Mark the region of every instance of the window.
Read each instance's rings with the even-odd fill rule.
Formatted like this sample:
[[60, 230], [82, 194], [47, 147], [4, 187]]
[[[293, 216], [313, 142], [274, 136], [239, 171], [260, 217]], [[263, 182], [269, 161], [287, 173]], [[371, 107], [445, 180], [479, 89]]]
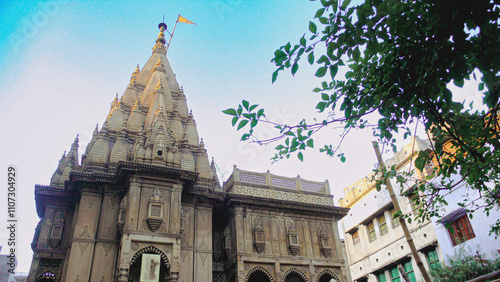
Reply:
[[368, 222], [367, 229], [368, 233], [369, 241], [372, 242], [377, 239], [374, 226], [374, 222], [372, 220], [369, 224]]
[[386, 221], [385, 214], [381, 214], [377, 219], [379, 226], [380, 231], [380, 235], [382, 236], [387, 233], [388, 233], [388, 229]]
[[452, 222], [451, 221], [451, 225], [448, 229], [448, 232], [452, 241], [453, 246], [455, 246], [473, 238], [475, 238], [475, 235], [467, 215], [463, 215], [463, 216]]
[[422, 204], [418, 198], [418, 194], [415, 192], [414, 192], [410, 194], [408, 198], [409, 199], [413, 214], [416, 215], [418, 214], [420, 209], [422, 208]]
[[394, 267], [390, 269], [390, 273], [391, 279], [392, 282], [401, 282], [401, 279], [400, 274], [398, 270], [397, 266], [394, 266]]
[[440, 263], [439, 264], [439, 260], [436, 249], [435, 249], [428, 251], [426, 254], [427, 259], [429, 266], [430, 269], [434, 269], [438, 267]]
[[386, 282], [386, 276], [384, 271], [381, 272], [377, 274], [376, 273], [377, 281], [380, 282]]
[[356, 230], [352, 235], [353, 245], [355, 245], [359, 243], [360, 241], [358, 230]]
[[413, 266], [411, 260], [409, 260], [403, 264], [404, 271], [405, 271], [410, 281], [411, 282], [417, 282], [415, 275], [415, 273], [413, 269]]
[[394, 228], [399, 226], [400, 224], [399, 217], [395, 218], [396, 211], [393, 207], [390, 211], [392, 226]]

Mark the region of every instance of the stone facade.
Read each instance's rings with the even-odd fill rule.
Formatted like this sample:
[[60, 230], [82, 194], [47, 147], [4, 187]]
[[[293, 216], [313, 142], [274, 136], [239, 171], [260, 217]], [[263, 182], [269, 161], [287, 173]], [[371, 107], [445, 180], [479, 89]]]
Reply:
[[331, 281], [348, 281], [336, 222], [348, 212], [346, 208], [334, 207], [328, 183], [243, 171], [236, 168], [228, 181], [221, 186], [216, 175], [214, 161], [209, 162], [203, 141], [199, 139], [193, 115], [188, 110], [184, 91], [178, 84], [166, 56], [164, 25], [160, 24], [160, 32], [150, 58], [142, 70], [138, 66], [133, 73], [128, 87], [119, 100], [116, 96], [102, 129], [97, 128], [80, 161], [78, 152], [79, 146], [77, 136], [68, 154], [63, 154], [49, 186], [37, 185], [35, 189], [37, 212], [41, 219], [36, 229], [32, 245], [34, 255], [28, 281], [273, 281]]

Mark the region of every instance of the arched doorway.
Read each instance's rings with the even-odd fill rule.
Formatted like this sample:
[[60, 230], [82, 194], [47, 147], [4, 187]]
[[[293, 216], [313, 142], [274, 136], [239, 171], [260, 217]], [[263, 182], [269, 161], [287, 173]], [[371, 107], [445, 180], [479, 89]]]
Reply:
[[305, 282], [305, 280], [298, 274], [294, 272], [288, 274], [285, 279], [285, 282]]
[[143, 254], [149, 254], [160, 255], [161, 262], [159, 266], [159, 281], [165, 281], [169, 276], [169, 270], [170, 268], [167, 256], [161, 251], [153, 246], [150, 246], [137, 251], [131, 259], [128, 280], [130, 282], [139, 282], [140, 278]]
[[266, 270], [263, 268], [259, 266], [257, 266], [248, 272], [247, 275], [246, 281], [249, 282], [273, 282], [274, 280], [270, 273]]
[[248, 282], [270, 282], [270, 280], [264, 272], [258, 270], [258, 271], [253, 272], [249, 277]]
[[305, 275], [299, 270], [295, 268], [292, 268], [284, 273], [283, 278], [283, 282], [308, 282], [308, 281]]
[[318, 275], [318, 277], [317, 282], [335, 282], [340, 281], [340, 280], [336, 274], [328, 270], [326, 270], [324, 271]]

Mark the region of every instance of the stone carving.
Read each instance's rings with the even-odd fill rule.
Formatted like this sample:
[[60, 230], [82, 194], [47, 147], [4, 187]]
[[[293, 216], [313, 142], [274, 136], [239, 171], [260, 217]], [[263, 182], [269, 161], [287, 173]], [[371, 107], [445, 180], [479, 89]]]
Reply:
[[112, 249], [113, 245], [112, 243], [103, 243], [103, 248], [105, 252], [105, 256], [108, 256], [109, 251]]
[[324, 224], [320, 224], [319, 229], [319, 238], [322, 255], [328, 258], [331, 256], [332, 249], [329, 243], [329, 236], [325, 229], [325, 225]]
[[80, 238], [84, 238], [86, 239], [90, 238], [90, 234], [88, 228], [88, 226], [85, 226], [85, 227], [81, 234], [80, 233]]
[[83, 254], [87, 248], [89, 244], [90, 243], [84, 242], [78, 242], [79, 247], [81, 255], [83, 255]]
[[290, 252], [294, 257], [298, 254], [300, 247], [297, 229], [296, 228], [295, 223], [292, 219], [288, 219], [287, 234], [288, 244], [288, 248]]
[[331, 198], [327, 197], [308, 195], [300, 194], [292, 192], [277, 191], [263, 188], [250, 187], [242, 186], [236, 186], [235, 192], [238, 194], [254, 196], [269, 198], [277, 200], [284, 200], [301, 202], [306, 203], [311, 203], [321, 205], [326, 205], [330, 206], [334, 204]]
[[163, 209], [162, 196], [160, 191], [157, 187], [153, 192], [150, 197], [148, 211], [147, 223], [151, 231], [155, 232], [163, 221]]
[[181, 257], [183, 262], [185, 262], [185, 260], [188, 254], [188, 251], [186, 250], [181, 250]]
[[262, 253], [264, 251], [265, 245], [265, 239], [264, 230], [262, 226], [262, 218], [260, 217], [256, 217], [253, 229], [253, 233], [254, 245], [255, 248], [258, 253]]
[[205, 265], [205, 262], [208, 255], [207, 253], [199, 253], [199, 255], [201, 259], [203, 265]]
[[131, 248], [133, 251], [137, 251], [139, 248], [139, 243], [136, 242], [132, 242], [131, 244]]

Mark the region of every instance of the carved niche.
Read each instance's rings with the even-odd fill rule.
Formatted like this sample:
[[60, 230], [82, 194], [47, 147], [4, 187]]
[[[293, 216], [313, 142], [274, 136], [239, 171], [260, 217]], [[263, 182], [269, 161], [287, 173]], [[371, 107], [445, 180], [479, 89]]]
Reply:
[[324, 224], [320, 224], [319, 229], [319, 233], [320, 249], [324, 257], [328, 258], [331, 256], [332, 250], [332, 249], [329, 243], [329, 236], [327, 232]]
[[163, 221], [163, 212], [164, 208], [162, 200], [162, 196], [158, 188], [155, 188], [155, 189], [151, 195], [150, 198], [148, 205], [148, 208], [147, 223], [151, 231], [155, 232], [161, 224]]
[[49, 239], [49, 244], [52, 249], [56, 249], [57, 247], [60, 243], [62, 239], [63, 233], [65, 213], [63, 209], [58, 209], [55, 211], [54, 222], [52, 225], [50, 234]]
[[123, 235], [123, 231], [126, 220], [127, 202], [128, 194], [124, 196], [120, 204], [120, 206], [118, 218], [117, 227], [121, 235], [122, 233]]
[[297, 229], [296, 230], [295, 222], [291, 219], [288, 220], [287, 234], [287, 238], [288, 248], [290, 252], [294, 257], [298, 254], [300, 247]]
[[265, 247], [265, 237], [264, 230], [262, 226], [262, 218], [260, 217], [256, 217], [253, 230], [253, 235], [254, 245], [255, 249], [259, 254], [263, 252]]

